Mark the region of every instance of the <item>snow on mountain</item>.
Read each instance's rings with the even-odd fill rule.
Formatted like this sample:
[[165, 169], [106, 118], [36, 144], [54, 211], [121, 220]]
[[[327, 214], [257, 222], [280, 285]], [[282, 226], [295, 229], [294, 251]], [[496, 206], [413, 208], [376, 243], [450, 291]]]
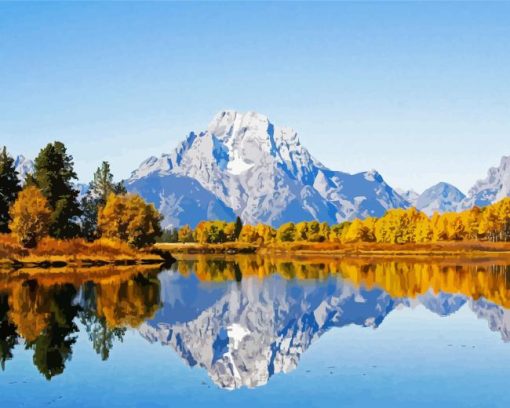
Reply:
[[415, 207], [430, 216], [435, 212], [443, 213], [445, 212], [456, 211], [460, 202], [466, 197], [463, 193], [451, 184], [441, 182], [424, 191], [416, 200]]
[[18, 155], [15, 160], [15, 168], [18, 173], [18, 177], [20, 181], [24, 181], [26, 177], [28, 174], [32, 174], [34, 171], [34, 162], [31, 160], [22, 155]]
[[[218, 211], [228, 214], [227, 220], [233, 214], [240, 215], [244, 222], [253, 224], [261, 222], [276, 226], [289, 221], [317, 220], [334, 223], [359, 217], [382, 216], [387, 209], [408, 206], [408, 202], [393, 190], [376, 171], [353, 174], [330, 170], [316, 160], [300, 142], [296, 132], [289, 128], [276, 127], [263, 115], [254, 112], [240, 113], [233, 111], [224, 111], [217, 114], [205, 131], [198, 133], [193, 132], [171, 153], [145, 160], [126, 183], [127, 190], [138, 192], [157, 206], [165, 217], [165, 226], [180, 226], [187, 222], [182, 219], [189, 207], [200, 208], [201, 214], [211, 218], [218, 217]], [[199, 197], [191, 197], [187, 190], [203, 188]], [[179, 203], [180, 209], [176, 211], [172, 208], [172, 203]], [[173, 189], [174, 180], [179, 180], [180, 184]], [[214, 207], [213, 211], [203, 211], [210, 206]]]
[[490, 168], [486, 178], [478, 181], [476, 183], [468, 192], [468, 197], [463, 200], [459, 208], [461, 210], [470, 208], [476, 205], [482, 207], [500, 200], [506, 197], [510, 196], [510, 156], [503, 156], [500, 163], [499, 167], [494, 167]]
[[411, 205], [409, 206], [416, 206], [416, 202], [419, 196], [419, 194], [413, 190], [404, 190], [399, 188], [395, 188], [395, 191], [405, 200]]
[[[27, 175], [34, 173], [35, 169], [35, 165], [33, 160], [29, 159], [22, 155], [18, 155], [15, 160], [15, 168], [18, 173], [18, 179], [23, 183]], [[89, 187], [88, 184], [80, 183], [75, 183], [75, 188], [79, 191], [78, 197], [79, 201], [87, 192]]]

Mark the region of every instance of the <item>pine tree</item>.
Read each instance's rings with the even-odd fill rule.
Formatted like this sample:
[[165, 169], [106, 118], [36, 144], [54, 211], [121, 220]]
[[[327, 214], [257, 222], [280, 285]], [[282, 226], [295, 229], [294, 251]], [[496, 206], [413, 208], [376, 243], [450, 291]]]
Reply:
[[50, 230], [50, 235], [56, 238], [70, 238], [78, 235], [79, 231], [79, 226], [76, 219], [81, 215], [81, 211], [77, 199], [79, 193], [74, 187], [72, 181], [78, 179], [73, 167], [73, 157], [67, 154], [66, 148], [64, 144], [60, 142], [55, 142], [49, 144], [41, 150], [38, 156], [35, 160], [35, 170], [32, 178], [27, 180], [28, 185], [35, 184], [42, 192], [47, 199], [52, 211]]
[[0, 155], [0, 233], [6, 233], [10, 232], [8, 225], [11, 219], [9, 213], [9, 208], [15, 200], [21, 188], [13, 159], [8, 155], [6, 147], [4, 146]]
[[113, 179], [113, 175], [110, 170], [110, 166], [108, 162], [103, 161], [101, 165], [94, 174], [93, 180], [90, 184], [89, 192], [90, 192], [92, 196], [98, 200], [99, 205], [104, 206], [107, 200], [110, 193], [119, 194], [124, 194], [127, 192], [125, 187], [122, 182], [118, 183], [114, 183]]
[[238, 216], [237, 216], [234, 229], [234, 238], [236, 241], [238, 240], [242, 230], [243, 226], [243, 224], [241, 218]]
[[126, 194], [126, 188], [122, 182], [114, 183], [113, 179], [113, 175], [110, 170], [110, 166], [108, 162], [104, 161], [94, 174], [93, 179], [89, 185], [89, 190], [81, 202], [81, 206], [83, 214], [81, 219], [82, 229], [82, 234], [86, 239], [91, 241], [100, 237], [97, 227], [97, 220], [99, 208], [104, 206], [110, 193], [118, 194]]

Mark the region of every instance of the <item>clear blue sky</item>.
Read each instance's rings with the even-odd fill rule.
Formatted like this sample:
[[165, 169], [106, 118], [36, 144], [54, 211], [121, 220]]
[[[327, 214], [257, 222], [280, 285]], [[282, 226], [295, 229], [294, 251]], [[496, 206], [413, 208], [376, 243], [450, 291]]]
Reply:
[[333, 169], [354, 172], [376, 168], [394, 186], [422, 190], [438, 181], [448, 181], [465, 190], [486, 173], [489, 166], [497, 165], [502, 154], [510, 155], [510, 3], [206, 3], [0, 3], [0, 144], [6, 144], [12, 153], [34, 157], [43, 145], [55, 139], [65, 142], [74, 156], [80, 179], [87, 182], [100, 161], [109, 159], [117, 176], [125, 178], [145, 157], [170, 151], [190, 130], [203, 130], [216, 112], [223, 109], [254, 110], [268, 115], [275, 124], [294, 127], [313, 155]]

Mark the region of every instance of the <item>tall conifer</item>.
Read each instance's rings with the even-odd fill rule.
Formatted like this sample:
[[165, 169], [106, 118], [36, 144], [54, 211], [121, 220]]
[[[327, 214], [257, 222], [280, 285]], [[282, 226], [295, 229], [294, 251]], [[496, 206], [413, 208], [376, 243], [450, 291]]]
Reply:
[[5, 145], [0, 154], [0, 233], [6, 233], [10, 232], [8, 226], [10, 221], [9, 208], [15, 200], [21, 188], [17, 172], [15, 168], [15, 163], [12, 157], [8, 154]]
[[73, 185], [73, 180], [77, 180], [77, 176], [74, 170], [73, 157], [67, 153], [66, 146], [62, 143], [57, 141], [49, 144], [41, 150], [35, 161], [35, 170], [32, 179], [26, 181], [29, 183], [35, 183], [43, 193], [52, 209], [52, 213], [50, 231], [51, 236], [62, 239], [74, 237], [78, 235], [80, 230], [76, 219], [82, 214], [77, 200], [79, 192]]

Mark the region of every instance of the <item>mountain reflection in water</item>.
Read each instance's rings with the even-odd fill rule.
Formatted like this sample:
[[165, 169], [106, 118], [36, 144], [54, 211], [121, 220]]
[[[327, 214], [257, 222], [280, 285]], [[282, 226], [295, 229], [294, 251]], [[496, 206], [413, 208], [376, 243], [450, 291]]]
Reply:
[[214, 383], [225, 390], [265, 385], [273, 374], [289, 372], [296, 368], [302, 355], [312, 343], [331, 328], [352, 325], [376, 329], [393, 310], [421, 305], [439, 316], [447, 316], [466, 306], [479, 318], [487, 320], [489, 329], [499, 332], [504, 343], [510, 341], [510, 265], [500, 262], [425, 261], [421, 260], [304, 259], [282, 260], [268, 257], [244, 256], [221, 258], [199, 256], [178, 261], [167, 271], [139, 273], [135, 270], [116, 275], [77, 278], [45, 276], [33, 280], [16, 276], [0, 279], [0, 359], [3, 369], [7, 371], [13, 350], [18, 344], [33, 353], [33, 364], [48, 379], [63, 372], [71, 357], [77, 337], [85, 334], [100, 359], [107, 360], [111, 349], [121, 342], [127, 328], [136, 328], [146, 340], [171, 346], [188, 365], [203, 367]]

